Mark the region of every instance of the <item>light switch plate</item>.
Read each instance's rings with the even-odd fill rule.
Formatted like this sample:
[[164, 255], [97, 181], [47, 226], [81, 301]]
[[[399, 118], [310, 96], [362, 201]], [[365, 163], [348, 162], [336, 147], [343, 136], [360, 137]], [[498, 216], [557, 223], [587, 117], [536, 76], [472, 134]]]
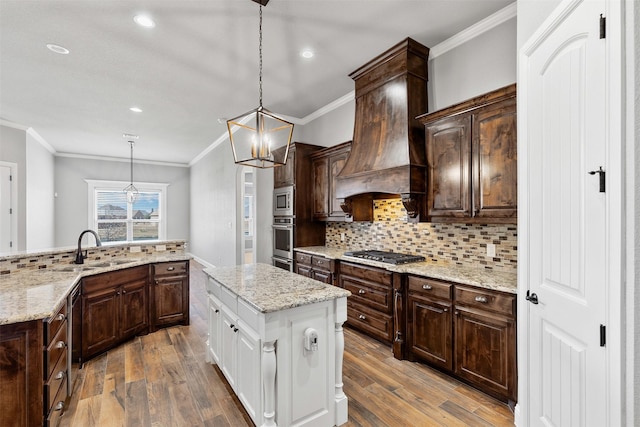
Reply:
[[141, 252], [141, 247], [139, 246], [132, 246], [129, 249], [131, 254], [132, 253], [137, 253]]
[[162, 244], [163, 245], [156, 245], [155, 247], [156, 251], [160, 252], [162, 251], [166, 251], [166, 245]]
[[488, 243], [487, 246], [487, 252], [486, 250], [487, 257], [495, 257], [495, 244]]

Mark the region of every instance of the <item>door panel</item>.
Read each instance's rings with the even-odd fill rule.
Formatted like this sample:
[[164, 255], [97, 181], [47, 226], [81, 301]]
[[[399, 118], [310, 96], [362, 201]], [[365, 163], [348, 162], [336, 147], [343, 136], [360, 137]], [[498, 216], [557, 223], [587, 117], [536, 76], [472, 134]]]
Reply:
[[526, 82], [527, 156], [529, 255], [526, 281], [530, 291], [538, 295], [539, 304], [529, 306], [529, 425], [606, 425], [607, 383], [606, 347], [600, 347], [599, 331], [606, 318], [605, 307], [607, 296], [606, 263], [606, 193], [600, 193], [598, 176], [587, 174], [601, 166], [606, 170], [605, 133], [605, 41], [599, 38], [599, 15], [605, 12], [604, 1], [581, 2], [564, 20], [557, 21], [540, 43], [532, 48], [526, 66], [529, 73]]

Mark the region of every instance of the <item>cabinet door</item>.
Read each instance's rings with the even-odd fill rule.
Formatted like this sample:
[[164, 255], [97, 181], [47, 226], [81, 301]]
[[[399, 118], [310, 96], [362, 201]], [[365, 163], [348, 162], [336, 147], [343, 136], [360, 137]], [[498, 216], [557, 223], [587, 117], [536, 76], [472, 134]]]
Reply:
[[219, 300], [213, 296], [209, 295], [208, 307], [209, 317], [208, 342], [208, 349], [211, 360], [210, 361], [220, 366], [221, 331], [222, 320], [221, 305]]
[[[292, 185], [294, 184], [295, 170], [295, 150], [292, 146], [289, 151], [287, 161], [285, 165], [279, 166], [274, 168], [274, 188]], [[279, 156], [278, 159], [284, 155], [284, 147], [274, 150], [274, 156]]]
[[238, 327], [237, 329], [235, 314], [231, 313], [223, 306], [221, 310], [222, 314], [220, 354], [220, 362], [219, 366], [233, 390], [236, 391], [236, 377], [237, 355], [237, 337]]
[[184, 276], [156, 278], [154, 285], [154, 303], [153, 322], [154, 326], [157, 326], [180, 323], [185, 321], [188, 311], [188, 302], [187, 298], [188, 286], [187, 278]]
[[82, 301], [83, 322], [82, 329], [82, 358], [85, 360], [92, 356], [110, 348], [118, 342], [120, 331], [119, 323], [120, 312], [119, 299], [117, 294], [119, 287], [114, 287], [97, 291], [83, 296]]
[[449, 370], [453, 370], [453, 353], [452, 330], [453, 329], [451, 303], [444, 301], [437, 301], [410, 294], [408, 298], [409, 334], [410, 351], [417, 356], [436, 366]]
[[131, 337], [141, 332], [148, 327], [148, 304], [146, 280], [140, 280], [122, 286], [120, 291], [121, 313], [120, 320], [121, 334], [121, 338]]
[[471, 216], [471, 179], [470, 175], [471, 159], [471, 117], [467, 115], [462, 117], [445, 118], [426, 127], [426, 139], [427, 159], [429, 168], [428, 191], [428, 216], [433, 217], [466, 217]]
[[456, 306], [455, 327], [455, 339], [456, 357], [455, 370], [456, 374], [474, 384], [486, 392], [502, 399], [516, 400], [516, 350], [515, 321], [477, 311], [466, 310]]
[[329, 216], [329, 160], [327, 157], [319, 157], [314, 159], [312, 163], [313, 179], [313, 218], [323, 220]]
[[316, 280], [329, 284], [333, 284], [333, 276], [331, 272], [322, 270], [313, 270], [313, 278]]
[[336, 198], [336, 178], [343, 168], [351, 150], [347, 150], [336, 154], [329, 158], [328, 171], [328, 177], [329, 181], [328, 186], [328, 199], [329, 209], [328, 213], [330, 218], [339, 219], [344, 218], [345, 214], [340, 205], [342, 200]]
[[478, 217], [508, 218], [517, 216], [517, 125], [515, 99], [481, 109], [474, 118], [474, 144], [473, 148], [474, 182], [474, 214]]
[[261, 348], [259, 335], [245, 324], [241, 322], [238, 326], [237, 339], [237, 368], [237, 395], [239, 399], [256, 425], [260, 425], [259, 418], [262, 414], [261, 359]]

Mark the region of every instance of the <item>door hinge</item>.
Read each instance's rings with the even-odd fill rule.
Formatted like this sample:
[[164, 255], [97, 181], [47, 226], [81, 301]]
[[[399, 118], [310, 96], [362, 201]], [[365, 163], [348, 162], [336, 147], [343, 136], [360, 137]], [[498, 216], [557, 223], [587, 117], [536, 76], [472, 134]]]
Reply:
[[606, 326], [601, 324], [600, 327], [600, 345], [601, 347], [605, 347], [606, 343]]
[[12, 214], [12, 208], [9, 208], [9, 214]]
[[12, 241], [9, 242], [9, 247], [12, 248], [13, 246], [12, 245]]
[[12, 175], [9, 175], [9, 181], [12, 181]]
[[603, 16], [603, 14], [600, 14], [600, 39], [602, 39], [606, 38], [606, 17]]
[[593, 175], [598, 174], [599, 176], [599, 192], [604, 193], [606, 190], [606, 173], [600, 165], [599, 170], [589, 171], [588, 173], [589, 175]]

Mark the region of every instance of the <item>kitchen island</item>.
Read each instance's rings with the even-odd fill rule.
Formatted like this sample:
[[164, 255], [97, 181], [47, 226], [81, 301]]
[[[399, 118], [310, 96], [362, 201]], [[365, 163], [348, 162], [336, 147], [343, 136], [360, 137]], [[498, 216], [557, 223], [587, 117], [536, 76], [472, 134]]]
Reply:
[[250, 265], [204, 269], [208, 276], [207, 291], [209, 295], [209, 336], [207, 346], [208, 361], [217, 364], [255, 424], [259, 426], [281, 426], [298, 425], [331, 426], [345, 424], [348, 419], [348, 402], [343, 390], [342, 373], [344, 342], [342, 326], [347, 318], [346, 302], [349, 291], [294, 274], [267, 264]]

